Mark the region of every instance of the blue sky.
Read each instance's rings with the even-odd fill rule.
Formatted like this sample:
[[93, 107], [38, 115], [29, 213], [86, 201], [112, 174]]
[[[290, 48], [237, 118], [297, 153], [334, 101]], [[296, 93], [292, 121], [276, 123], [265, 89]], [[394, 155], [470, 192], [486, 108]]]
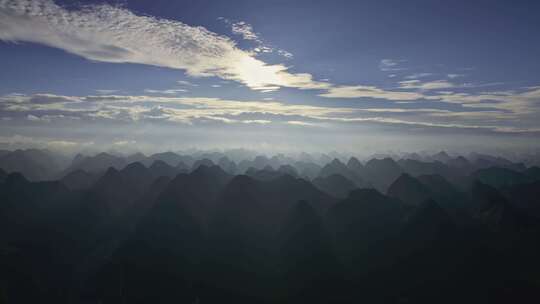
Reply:
[[540, 48], [538, 11], [540, 4], [536, 1], [165, 1], [95, 1], [1, 0], [0, 8], [0, 145], [4, 147], [35, 146], [66, 149], [132, 148], [145, 151], [191, 147], [211, 148], [234, 147], [319, 150], [413, 150], [445, 148], [450, 150], [537, 149], [540, 132]]

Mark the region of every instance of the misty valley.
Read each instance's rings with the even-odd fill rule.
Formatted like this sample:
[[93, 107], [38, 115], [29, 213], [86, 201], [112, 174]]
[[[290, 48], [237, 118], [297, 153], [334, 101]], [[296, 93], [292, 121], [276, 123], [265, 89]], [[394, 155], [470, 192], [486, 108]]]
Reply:
[[0, 158], [0, 303], [481, 303], [538, 303], [540, 287], [540, 171], [538, 159], [513, 160], [477, 153], [464, 156], [443, 152], [378, 155], [366, 159], [336, 155], [302, 153], [292, 156], [280, 154], [269, 157], [246, 151], [141, 154], [125, 155], [106, 153], [78, 155], [71, 159], [46, 150], [29, 149], [11, 151], [1, 150]]

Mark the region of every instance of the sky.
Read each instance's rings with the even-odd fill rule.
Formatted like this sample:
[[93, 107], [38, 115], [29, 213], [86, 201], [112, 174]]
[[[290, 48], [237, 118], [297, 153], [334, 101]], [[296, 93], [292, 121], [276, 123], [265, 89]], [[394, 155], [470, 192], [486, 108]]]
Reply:
[[178, 1], [102, 1], [0, 0], [0, 148], [39, 147], [66, 150], [103, 149], [157, 151], [191, 148], [242, 148], [288, 151], [372, 151], [467, 150], [486, 151], [503, 150], [526, 151], [540, 149], [540, 22], [538, 1], [441, 1], [437, 0], [393, 1], [210, 1], [206, 0]]

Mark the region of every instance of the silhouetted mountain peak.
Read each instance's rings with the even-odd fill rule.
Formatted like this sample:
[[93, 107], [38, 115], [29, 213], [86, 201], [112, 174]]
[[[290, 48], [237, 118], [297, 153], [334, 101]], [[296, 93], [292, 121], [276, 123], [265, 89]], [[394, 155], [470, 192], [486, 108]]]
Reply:
[[161, 160], [155, 160], [151, 165], [149, 168], [153, 170], [159, 170], [169, 168], [173, 168], [173, 167], [169, 165], [165, 162]]
[[[201, 165], [195, 170], [189, 174], [189, 184], [192, 184], [200, 186], [206, 185], [206, 187], [219, 188], [223, 186], [229, 181], [230, 177], [225, 171], [218, 166], [215, 165], [211, 166]], [[181, 176], [182, 174], [178, 175]]]
[[226, 187], [225, 192], [226, 193], [232, 193], [230, 192], [239, 193], [245, 193], [245, 191], [250, 191], [255, 190], [258, 186], [258, 182], [252, 178], [246, 175], [237, 175], [230, 180]]
[[430, 197], [430, 193], [429, 189], [420, 182], [420, 181], [406, 173], [400, 175], [388, 189], [388, 195], [397, 198], [410, 205], [417, 205], [421, 203]]
[[198, 160], [194, 163], [192, 167], [192, 171], [196, 170], [200, 167], [202, 166], [211, 167], [215, 165], [213, 161], [205, 158], [205, 159]]
[[187, 172], [187, 171], [189, 168], [184, 162], [180, 161], [180, 163], [179, 161], [175, 167], [178, 171], [180, 171]]
[[89, 188], [97, 179], [97, 175], [89, 173], [82, 169], [78, 169], [71, 172], [66, 175], [61, 179], [62, 183], [72, 190], [79, 190]]
[[363, 167], [362, 163], [355, 157], [351, 157], [348, 161], [347, 163], [347, 167], [352, 170], [361, 170]]
[[432, 158], [438, 161], [445, 163], [451, 159], [451, 157], [444, 151], [440, 151], [432, 156]]
[[114, 182], [115, 183], [122, 178], [120, 171], [113, 167], [109, 167], [105, 173], [103, 175], [97, 182], [95, 186], [99, 188], [101, 186], [112, 186]]
[[195, 176], [193, 177], [202, 176], [226, 176], [227, 174], [226, 172], [222, 170], [219, 166], [215, 165], [210, 165], [210, 166], [203, 164], [199, 166], [195, 169], [195, 170], [191, 172], [190, 176]]
[[334, 174], [323, 177], [323, 176], [318, 177], [311, 182], [322, 191], [327, 193], [338, 198], [343, 198], [347, 197], [350, 191], [356, 188], [356, 185], [351, 181], [345, 177], [339, 174]]
[[230, 160], [227, 156], [222, 156], [218, 161], [218, 165], [225, 171], [230, 174], [236, 174], [237, 168], [237, 167], [236, 163]]
[[334, 174], [340, 174], [345, 176], [349, 176], [350, 174], [349, 170], [346, 165], [342, 163], [339, 159], [335, 158], [332, 161], [327, 164], [321, 169], [320, 176], [326, 176]]
[[394, 167], [399, 167], [397, 163], [391, 158], [390, 157], [386, 157], [384, 158], [374, 158], [370, 160], [366, 163], [366, 167], [371, 166], [377, 165], [381, 166]]
[[76, 164], [83, 160], [86, 157], [83, 154], [80, 153], [76, 154], [76, 155], [72, 161], [72, 164]]
[[276, 170], [272, 167], [273, 166], [267, 165], [266, 166], [265, 165], [263, 169], [261, 169], [261, 170], [273, 172]]
[[121, 170], [122, 173], [130, 175], [141, 175], [146, 174], [148, 170], [144, 165], [139, 162], [135, 162], [128, 164], [126, 167]]
[[146, 158], [146, 157], [143, 153], [139, 152], [137, 152], [128, 156], [129, 159], [136, 159], [140, 160]]
[[298, 177], [298, 173], [296, 169], [293, 166], [289, 165], [283, 165], [279, 167], [277, 171], [282, 173], [287, 174], [294, 177]]
[[97, 154], [93, 157], [95, 158], [98, 159], [107, 159], [116, 158], [116, 156], [110, 154], [105, 152], [101, 152]]
[[335, 158], [329, 163], [332, 166], [345, 166], [339, 159]]
[[489, 167], [491, 168], [480, 169], [474, 172], [472, 175], [473, 178], [477, 179], [483, 183], [495, 187], [499, 187], [510, 186], [530, 182], [534, 179], [524, 173], [518, 172], [507, 168], [493, 167]]
[[17, 172], [13, 172], [8, 174], [5, 180], [5, 184], [8, 186], [14, 186], [19, 185], [28, 184], [29, 182], [21, 173]]

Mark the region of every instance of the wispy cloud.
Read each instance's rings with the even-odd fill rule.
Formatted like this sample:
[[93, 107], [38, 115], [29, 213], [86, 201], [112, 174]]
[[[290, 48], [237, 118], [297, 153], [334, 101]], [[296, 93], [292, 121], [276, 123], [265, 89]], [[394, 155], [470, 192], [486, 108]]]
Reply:
[[[461, 108], [452, 110], [443, 108], [410, 107], [406, 108], [396, 107], [341, 107], [289, 104], [277, 101], [246, 101], [216, 98], [131, 95], [127, 96], [114, 95], [108, 96], [101, 95], [93, 96], [55, 96], [47, 93], [50, 103], [31, 103], [36, 98], [31, 95], [7, 95], [0, 97], [0, 114], [16, 119], [20, 118], [35, 123], [78, 120], [92, 122], [101, 121], [113, 123], [135, 123], [148, 121], [163, 123], [180, 123], [190, 125], [211, 123], [240, 124], [291, 124], [305, 127], [336, 124], [380, 124], [480, 130], [507, 133], [511, 132], [518, 133], [536, 132], [539, 128], [537, 121], [523, 113], [515, 112], [514, 107], [521, 102], [530, 102], [538, 99], [540, 88], [531, 90], [515, 96], [505, 96], [513, 102], [502, 102], [504, 95], [484, 96], [479, 97], [461, 96], [469, 100]], [[498, 98], [500, 101], [492, 101], [487, 107], [486, 98]], [[443, 102], [454, 102], [452, 99]], [[15, 104], [19, 108], [11, 108]]]
[[423, 82], [417, 79], [413, 79], [415, 80], [411, 80], [403, 81], [399, 82], [400, 86], [400, 88], [405, 89], [418, 89], [423, 91], [428, 90], [436, 90], [443, 89], [454, 88], [456, 85], [445, 80], [439, 80], [433, 81]]
[[178, 83], [177, 84], [184, 86], [191, 86], [195, 87], [199, 85], [197, 84], [195, 84], [189, 81], [181, 80], [176, 82]]
[[392, 91], [386, 90], [372, 86], [341, 86], [329, 88], [327, 92], [318, 95], [322, 97], [333, 98], [370, 98], [390, 100], [417, 100], [423, 98], [423, 95], [415, 92], [396, 91]]
[[[125, 8], [106, 5], [90, 5], [75, 9], [66, 9], [49, 0], [0, 0], [0, 40], [12, 42], [33, 42], [61, 49], [96, 62], [135, 63], [178, 69], [193, 77], [218, 77], [224, 80], [239, 82], [254, 90], [269, 92], [285, 87], [306, 90], [316, 90], [320, 97], [353, 99], [370, 98], [382, 101], [420, 103], [427, 101], [441, 103], [477, 111], [483, 110], [488, 111], [498, 110], [499, 115], [530, 121], [537, 121], [540, 96], [540, 88], [534, 87], [510, 91], [484, 92], [472, 93], [464, 89], [478, 88], [480, 85], [460, 84], [455, 83], [456, 74], [449, 74], [447, 80], [422, 81], [425, 79], [410, 79], [397, 83], [396, 87], [384, 88], [373, 85], [341, 85], [325, 80], [316, 80], [311, 73], [295, 72], [285, 64], [271, 64], [263, 61], [256, 51], [242, 49], [231, 38], [213, 33], [202, 27], [193, 27], [178, 21], [137, 15]], [[0, 110], [6, 112], [18, 112], [42, 118], [32, 111], [49, 111], [45, 115], [66, 115], [72, 113], [86, 113], [84, 117], [105, 118], [109, 117], [122, 120], [163, 117], [185, 121], [222, 115], [233, 115], [250, 111], [280, 115], [302, 115], [310, 119], [345, 120], [365, 119], [366, 112], [354, 108], [312, 107], [265, 101], [249, 102], [214, 100], [196, 104], [195, 99], [175, 99], [171, 96], [123, 96], [113, 92], [101, 91], [97, 96], [60, 96], [52, 94], [12, 95], [0, 97]], [[262, 40], [249, 23], [236, 24], [236, 32], [249, 41]], [[379, 64], [382, 71], [400, 71], [408, 68], [404, 66], [405, 60], [393, 59], [382, 59]], [[130, 103], [166, 103], [167, 107], [150, 110], [144, 105], [126, 107], [121, 104]], [[175, 95], [186, 89], [157, 90], [148, 88], [147, 94]], [[169, 104], [180, 104], [193, 107], [188, 110], [177, 109]], [[184, 80], [177, 83], [185, 87], [197, 85]], [[395, 111], [391, 116], [406, 112]], [[433, 123], [421, 120], [425, 116], [415, 122]], [[449, 119], [459, 119], [448, 115]]]
[[433, 73], [416, 73], [414, 74], [408, 75], [403, 78], [407, 79], [414, 80], [422, 78], [425, 78], [434, 75]]
[[49, 0], [5, 0], [0, 2], [0, 40], [13, 42], [22, 41], [34, 42], [61, 49], [94, 61], [122, 63], [137, 63], [185, 70], [188, 75], [195, 77], [215, 76], [224, 79], [238, 81], [255, 90], [266, 90], [270, 88], [291, 87], [303, 89], [323, 88], [328, 85], [313, 80], [311, 75], [304, 73], [291, 73], [284, 64], [268, 64], [255, 57], [254, 53], [238, 48], [235, 42], [227, 37], [218, 35], [202, 27], [193, 27], [177, 21], [137, 15], [123, 8], [106, 5], [96, 5], [86, 6], [78, 10], [67, 10]]
[[257, 46], [252, 49], [256, 53], [271, 53], [275, 52], [279, 55], [289, 59], [294, 58], [293, 54], [289, 52], [282, 49], [277, 49], [262, 39], [259, 34], [255, 32], [252, 25], [244, 21], [233, 21], [229, 19], [223, 17], [219, 17], [218, 20], [220, 20], [231, 27], [231, 32], [236, 35], [240, 35], [243, 39], [254, 42]]
[[106, 95], [115, 93], [119, 91], [120, 90], [106, 89], [96, 89], [98, 90], [94, 90], [99, 94], [102, 94]]
[[402, 63], [406, 62], [406, 60], [398, 59], [382, 59], [379, 64], [379, 66], [380, 70], [386, 72], [407, 70], [407, 68], [400, 66]]
[[243, 21], [238, 21], [240, 22], [235, 22], [231, 24], [232, 31], [234, 34], [241, 35], [245, 40], [249, 40], [260, 41], [259, 37], [258, 36], [254, 31], [252, 25], [249, 24]]
[[188, 90], [184, 89], [173, 89], [161, 90], [149, 89], [145, 89], [144, 92], [146, 93], [153, 94], [157, 94], [174, 95], [188, 92]]

